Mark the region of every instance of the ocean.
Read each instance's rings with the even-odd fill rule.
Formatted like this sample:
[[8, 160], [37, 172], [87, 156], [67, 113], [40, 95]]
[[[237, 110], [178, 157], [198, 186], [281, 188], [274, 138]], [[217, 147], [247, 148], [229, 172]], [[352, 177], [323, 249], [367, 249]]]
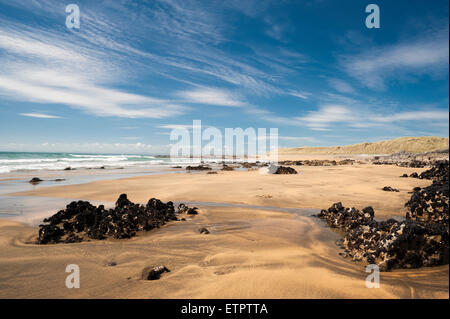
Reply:
[[[65, 153], [40, 153], [18, 152], [0, 152], [0, 174], [15, 172], [20, 172], [46, 170], [63, 170], [68, 167], [75, 169], [106, 168], [120, 168], [143, 167], [151, 165], [172, 165], [177, 164], [167, 157], [143, 155], [107, 154], [87, 154]], [[184, 162], [180, 158], [178, 162]]]

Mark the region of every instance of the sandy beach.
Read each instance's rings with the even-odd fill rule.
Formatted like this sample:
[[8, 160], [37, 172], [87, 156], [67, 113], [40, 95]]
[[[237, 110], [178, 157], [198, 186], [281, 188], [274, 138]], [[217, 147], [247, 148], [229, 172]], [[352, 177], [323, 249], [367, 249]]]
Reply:
[[[371, 205], [375, 210], [375, 218], [383, 219], [405, 215], [404, 203], [410, 198], [413, 187], [430, 185], [431, 181], [399, 177], [405, 173], [420, 172], [425, 169], [399, 167], [390, 165], [356, 164], [352, 165], [324, 167], [294, 166], [299, 175], [264, 175], [256, 171], [220, 171], [216, 174], [189, 173], [150, 175], [64, 186], [39, 187], [31, 191], [9, 194], [17, 196], [52, 197], [114, 202], [121, 193], [126, 193], [131, 201], [144, 203], [153, 196], [164, 201], [205, 202], [199, 206], [199, 214], [184, 221], [171, 222], [159, 229], [144, 233], [130, 239], [95, 241], [72, 244], [40, 245], [31, 244], [37, 235], [37, 228], [11, 221], [0, 220], [0, 297], [5, 298], [276, 298], [449, 298], [449, 265], [412, 270], [399, 270], [381, 273], [380, 289], [368, 289], [365, 285], [365, 266], [341, 257], [335, 242], [340, 236], [311, 214], [338, 201], [347, 206], [361, 208]], [[81, 274], [81, 289], [67, 289], [65, 285], [65, 267], [69, 264], [79, 264]], [[144, 267], [164, 265], [171, 270], [158, 281], [139, 280]], [[243, 206], [252, 205], [279, 208], [299, 208], [297, 213], [273, 209], [261, 209]], [[401, 192], [385, 192], [380, 189], [385, 186], [397, 187]], [[198, 232], [199, 227], [207, 227], [211, 233], [206, 235]], [[227, 203], [244, 205], [230, 208]], [[113, 261], [117, 266], [106, 266]], [[222, 203], [215, 207], [210, 203]]]

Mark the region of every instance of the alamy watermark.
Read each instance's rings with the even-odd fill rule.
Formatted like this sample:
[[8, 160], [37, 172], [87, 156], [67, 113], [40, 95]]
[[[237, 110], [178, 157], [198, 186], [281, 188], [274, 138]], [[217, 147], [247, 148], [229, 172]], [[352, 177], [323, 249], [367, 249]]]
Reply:
[[366, 273], [370, 273], [366, 278], [365, 283], [367, 288], [380, 288], [380, 273], [379, 266], [375, 264], [370, 264], [366, 266]]
[[70, 264], [66, 266], [66, 273], [70, 273], [69, 274], [66, 278], [65, 285], [66, 283], [66, 287], [70, 289], [75, 288], [80, 288], [80, 269], [78, 265], [74, 264]]
[[380, 28], [380, 9], [378, 5], [376, 4], [368, 4], [365, 9], [366, 13], [370, 13], [366, 18], [365, 23], [366, 27], [370, 29], [375, 28]]
[[232, 160], [251, 163], [257, 161], [274, 163], [278, 163], [278, 128], [272, 128], [268, 129], [264, 128], [255, 129], [251, 127], [245, 129], [239, 128], [225, 128], [223, 133], [216, 127], [209, 126], [202, 130], [202, 125], [200, 120], [194, 120], [192, 128], [184, 127], [175, 128], [171, 131], [170, 140], [175, 143], [171, 144], [170, 155], [172, 161], [177, 161], [181, 158], [188, 159], [188, 162], [195, 163], [200, 163], [207, 158], [227, 160]]
[[77, 4], [71, 4], [67, 5], [65, 10], [68, 15], [67, 14], [66, 21], [66, 27], [71, 30], [75, 28], [75, 29], [79, 29], [80, 27], [80, 10]]

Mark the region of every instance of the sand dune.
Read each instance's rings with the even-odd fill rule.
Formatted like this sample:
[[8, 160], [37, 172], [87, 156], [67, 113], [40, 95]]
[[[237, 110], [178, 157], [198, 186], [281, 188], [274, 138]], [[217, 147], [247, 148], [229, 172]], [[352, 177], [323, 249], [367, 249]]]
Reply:
[[433, 137], [404, 137], [396, 139], [382, 141], [371, 143], [361, 143], [352, 145], [328, 147], [310, 147], [288, 148], [283, 148], [279, 149], [279, 154], [283, 155], [306, 154], [375, 154], [390, 154], [404, 151], [410, 153], [419, 153], [435, 151], [436, 150], [449, 149], [449, 138]]

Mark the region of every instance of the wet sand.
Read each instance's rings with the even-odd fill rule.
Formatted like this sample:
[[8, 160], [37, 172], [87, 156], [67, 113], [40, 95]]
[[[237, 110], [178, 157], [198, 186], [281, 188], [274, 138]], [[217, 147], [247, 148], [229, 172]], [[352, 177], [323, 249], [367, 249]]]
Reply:
[[[341, 257], [334, 241], [340, 237], [307, 211], [302, 214], [238, 207], [218, 207], [202, 206], [199, 215], [185, 222], [172, 222], [158, 230], [145, 233], [128, 240], [93, 241], [75, 244], [41, 245], [28, 244], [37, 236], [37, 228], [15, 222], [0, 220], [0, 297], [7, 298], [233, 298], [449, 298], [449, 266], [445, 266], [381, 273], [381, 288], [369, 289], [365, 287], [366, 268]], [[295, 167], [300, 173], [296, 175], [263, 175], [255, 171], [219, 172], [216, 176], [205, 173], [154, 175], [57, 187], [39, 187], [32, 191], [15, 195], [59, 197], [113, 202], [120, 193], [127, 193], [131, 201], [144, 203], [151, 197], [175, 201], [224, 202], [263, 206], [305, 208], [326, 208], [336, 201], [342, 201], [345, 206], [363, 207], [371, 204], [379, 218], [404, 215], [404, 205], [413, 187], [429, 185], [429, 181], [398, 177], [404, 173], [423, 170], [390, 166], [355, 165], [328, 167]], [[79, 264], [81, 272], [81, 289], [67, 289], [65, 285], [65, 267], [69, 264]], [[157, 281], [143, 281], [139, 279], [142, 268], [163, 264], [171, 270]], [[401, 189], [399, 194], [381, 191], [382, 186], [390, 186]], [[206, 227], [212, 232], [206, 236], [197, 232], [199, 227]], [[117, 262], [117, 267], [105, 266], [110, 262]]]
[[[403, 173], [422, 172], [424, 169], [379, 165], [350, 165], [322, 167], [294, 166], [299, 175], [265, 175], [255, 171], [219, 171], [217, 175], [200, 172], [181, 174], [151, 175], [127, 178], [112, 181], [106, 180], [83, 184], [54, 187], [37, 186], [31, 191], [9, 194], [13, 196], [40, 196], [64, 198], [76, 198], [114, 202], [121, 193], [127, 193], [132, 201], [145, 203], [151, 196], [165, 201], [189, 201], [222, 202], [267, 206], [302, 208], [328, 208], [334, 203], [340, 201], [346, 206], [361, 208], [372, 205], [378, 218], [387, 218], [405, 214], [404, 203], [410, 198], [413, 187], [430, 185], [430, 181], [411, 178], [399, 178]], [[384, 185], [399, 189], [399, 193], [381, 191]]]

